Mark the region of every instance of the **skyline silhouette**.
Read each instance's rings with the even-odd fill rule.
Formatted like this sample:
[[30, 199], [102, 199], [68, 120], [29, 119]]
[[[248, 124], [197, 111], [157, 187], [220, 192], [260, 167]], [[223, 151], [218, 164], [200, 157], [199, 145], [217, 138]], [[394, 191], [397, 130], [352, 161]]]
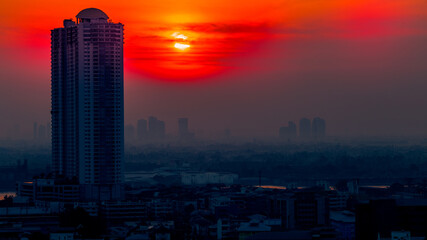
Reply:
[[0, 178], [0, 239], [219, 239], [226, 240], [277, 239], [326, 240], [427, 239], [427, 96], [427, 72], [425, 66], [427, 58], [427, 2], [422, 0], [389, 1], [375, 0], [321, 0], [315, 1], [259, 0], [235, 1], [222, 0], [190, 1], [159, 0], [150, 2], [94, 0], [94, 6], [84, 6], [78, 1], [67, 3], [44, 0], [36, 3], [24, 0], [18, 3], [8, 2], [7, 11], [1, 12], [0, 29], [8, 36], [0, 35]]
[[[309, 118], [320, 116], [328, 120], [330, 136], [427, 136], [427, 112], [422, 110], [427, 104], [425, 94], [427, 73], [425, 66], [427, 51], [425, 45], [427, 30], [423, 23], [427, 21], [426, 1], [413, 0], [388, 2], [376, 1], [327, 1], [319, 5], [315, 2], [302, 4], [272, 0], [267, 3], [247, 1], [243, 10], [238, 3], [229, 4], [223, 9], [223, 2], [183, 3], [179, 6], [167, 0], [150, 3], [130, 2], [126, 4], [100, 1], [91, 3], [109, 11], [112, 18], [125, 23], [124, 71], [125, 79], [125, 124], [135, 122], [143, 116], [152, 115], [171, 123], [181, 116], [191, 118], [193, 129], [208, 132], [217, 132], [232, 128], [234, 135], [276, 136], [277, 127], [305, 116]], [[49, 121], [50, 110], [49, 87], [49, 38], [47, 34], [51, 27], [62, 25], [57, 16], [73, 17], [74, 13], [85, 7], [80, 3], [69, 3], [66, 8], [60, 3], [41, 1], [38, 5], [7, 3], [4, 8], [11, 10], [3, 15], [0, 28], [5, 33], [0, 39], [1, 68], [0, 75], [0, 140], [17, 133], [31, 139], [33, 122], [45, 123]], [[199, 61], [198, 55], [203, 55], [201, 62], [207, 72], [189, 81], [183, 81], [173, 66], [184, 65]], [[172, 47], [177, 40], [173, 35], [188, 37], [191, 47], [182, 51]], [[160, 71], [171, 73], [166, 78], [146, 68], [155, 69], [162, 60], [173, 67]], [[55, 7], [55, 14], [46, 14], [46, 6]], [[177, 126], [171, 125], [170, 132], [178, 132]], [[222, 68], [213, 72], [209, 66]], [[248, 18], [259, 13], [257, 18]], [[222, 11], [229, 14], [215, 14]]]

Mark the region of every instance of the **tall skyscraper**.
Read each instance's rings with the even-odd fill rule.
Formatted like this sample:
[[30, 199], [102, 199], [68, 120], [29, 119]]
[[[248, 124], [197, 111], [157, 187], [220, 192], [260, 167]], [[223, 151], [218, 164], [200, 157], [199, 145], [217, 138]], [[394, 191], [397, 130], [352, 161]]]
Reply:
[[188, 140], [194, 136], [195, 135], [189, 132], [188, 123], [188, 118], [179, 118], [178, 121], [178, 137], [182, 140]]
[[311, 138], [311, 120], [306, 118], [302, 118], [299, 122], [299, 135], [300, 139], [305, 140], [307, 140]]
[[156, 117], [150, 116], [148, 120], [148, 134], [151, 140], [160, 140], [165, 138], [165, 122], [157, 119]]
[[158, 136], [160, 139], [164, 139], [166, 135], [165, 130], [165, 122], [160, 120], [158, 122]]
[[139, 119], [137, 122], [137, 137], [138, 141], [141, 141], [147, 138], [148, 131], [147, 128], [147, 120], [143, 119]]
[[289, 134], [290, 138], [295, 139], [297, 136], [297, 128], [296, 124], [292, 121], [290, 121], [288, 122]]
[[324, 119], [320, 118], [316, 117], [318, 118], [314, 118], [312, 124], [312, 135], [315, 140], [320, 140], [325, 138], [326, 134], [326, 123]]
[[109, 17], [101, 10], [94, 8], [87, 8], [77, 14], [75, 22], [71, 20], [64, 20], [64, 27], [53, 29], [51, 33], [51, 93], [52, 149], [53, 169], [57, 175], [77, 180], [83, 190], [85, 197], [99, 199], [114, 199], [118, 191], [118, 187], [123, 181], [124, 130], [123, 89], [123, 24], [109, 21]]

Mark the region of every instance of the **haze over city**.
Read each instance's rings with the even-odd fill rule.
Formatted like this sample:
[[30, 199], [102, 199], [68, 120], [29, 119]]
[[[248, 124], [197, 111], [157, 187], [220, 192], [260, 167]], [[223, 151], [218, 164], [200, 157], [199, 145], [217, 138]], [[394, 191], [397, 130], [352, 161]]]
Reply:
[[[425, 65], [427, 58], [427, 2], [420, 0], [390, 1], [371, 0], [353, 1], [235, 1], [231, 4], [221, 1], [132, 1], [124, 3], [109, 1], [93, 1], [89, 4], [78, 2], [63, 3], [55, 1], [32, 2], [23, 0], [3, 2], [0, 17], [0, 66], [0, 138], [32, 138], [33, 121], [44, 125], [50, 121], [50, 29], [62, 26], [58, 16], [72, 19], [79, 10], [93, 5], [106, 10], [111, 18], [125, 25], [124, 61], [125, 65], [125, 124], [135, 124], [138, 119], [155, 115], [166, 122], [166, 132], [177, 134], [177, 118], [188, 117], [192, 131], [208, 135], [231, 128], [233, 135], [250, 137], [265, 136], [276, 136], [280, 127], [304, 117], [321, 117], [327, 120], [328, 136], [425, 136], [427, 132], [427, 99], [425, 95], [427, 72]], [[181, 50], [173, 45], [177, 43], [190, 46]]]
[[3, 3], [0, 12], [0, 181], [0, 239], [29, 240], [96, 239], [145, 240], [427, 240], [427, 234], [427, 50], [427, 2], [423, 0], [224, 0], [88, 1], [19, 0]]

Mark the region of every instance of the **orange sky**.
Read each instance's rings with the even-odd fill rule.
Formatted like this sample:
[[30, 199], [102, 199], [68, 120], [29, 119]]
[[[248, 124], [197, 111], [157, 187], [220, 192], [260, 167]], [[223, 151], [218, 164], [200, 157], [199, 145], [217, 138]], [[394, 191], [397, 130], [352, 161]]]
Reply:
[[[76, 1], [64, 3], [56, 0], [35, 1], [19, 0], [5, 2], [0, 10], [0, 28], [4, 34], [0, 37], [0, 41], [10, 46], [1, 50], [5, 55], [14, 47], [19, 48], [23, 53], [16, 56], [18, 61], [26, 57], [46, 59], [48, 53], [45, 49], [49, 47], [49, 30], [55, 27], [61, 27], [63, 18], [73, 18], [82, 9], [89, 7], [96, 7], [105, 11], [113, 21], [125, 23], [125, 58], [127, 70], [135, 72], [147, 78], [180, 81], [198, 79], [245, 68], [241, 61], [248, 58], [266, 57], [275, 53], [267, 52], [269, 41], [285, 41], [290, 38], [312, 38], [321, 37], [344, 38], [368, 38], [374, 36], [387, 34], [398, 35], [413, 34], [422, 29], [407, 29], [402, 26], [409, 21], [419, 21], [418, 16], [425, 18], [427, 9], [425, 0], [397, 0], [393, 1], [377, 0], [268, 0], [262, 1], [256, 0], [234, 1], [225, 0], [193, 1], [188, 0], [124, 1]], [[172, 47], [176, 40], [171, 36], [175, 31], [188, 36], [186, 43], [191, 44], [190, 48], [183, 51]], [[29, 51], [22, 50], [29, 47]]]
[[[186, 0], [119, 1], [115, 0], [71, 1], [45, 0], [16, 0], [2, 2], [0, 10], [0, 110], [0, 139], [15, 125], [22, 125], [22, 132], [31, 133], [32, 121], [47, 122], [50, 116], [50, 30], [62, 26], [63, 19], [74, 18], [81, 9], [92, 7], [101, 8], [113, 21], [125, 24], [125, 122], [130, 123], [149, 115], [157, 116], [172, 126], [177, 117], [185, 116], [191, 118], [191, 125], [200, 128], [220, 129], [231, 128], [249, 135], [253, 131], [265, 134], [276, 134], [278, 127], [302, 117], [325, 117], [332, 134], [371, 132], [383, 134], [427, 132], [427, 112], [418, 110], [427, 106], [425, 94], [427, 88], [425, 63], [427, 59], [427, 0], [204, 0], [200, 1]], [[188, 39], [180, 42], [191, 46], [181, 51], [173, 47], [177, 40], [172, 36], [175, 32], [186, 35]]]

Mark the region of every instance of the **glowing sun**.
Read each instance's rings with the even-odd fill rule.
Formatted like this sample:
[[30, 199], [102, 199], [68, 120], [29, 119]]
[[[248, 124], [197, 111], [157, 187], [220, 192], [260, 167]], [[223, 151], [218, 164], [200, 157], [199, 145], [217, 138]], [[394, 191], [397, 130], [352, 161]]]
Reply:
[[175, 43], [174, 47], [181, 50], [184, 50], [190, 47], [190, 45], [188, 44], [179, 43]]
[[180, 32], [176, 32], [171, 35], [171, 36], [175, 38], [176, 42], [175, 41], [174, 47], [181, 50], [184, 50], [190, 47], [190, 43], [189, 45], [187, 41], [185, 41], [189, 38], [183, 34], [179, 33]]

